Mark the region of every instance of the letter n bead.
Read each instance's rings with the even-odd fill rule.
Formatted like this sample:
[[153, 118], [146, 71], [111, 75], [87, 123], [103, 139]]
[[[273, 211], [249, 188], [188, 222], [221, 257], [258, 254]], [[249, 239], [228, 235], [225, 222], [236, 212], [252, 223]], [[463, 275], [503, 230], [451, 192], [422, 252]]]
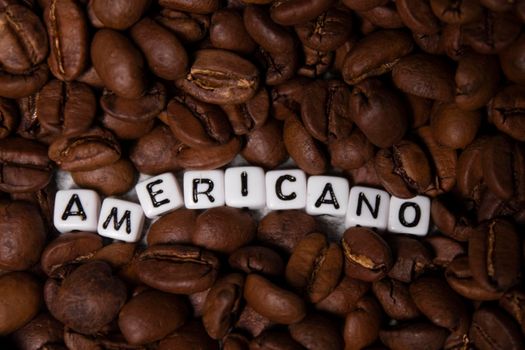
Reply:
[[186, 171], [183, 178], [184, 202], [187, 209], [205, 209], [215, 207], [223, 206], [225, 203], [224, 178], [224, 171], [220, 170], [205, 170], [201, 171]]
[[429, 228], [430, 216], [430, 208], [431, 204], [429, 198], [424, 196], [418, 196], [408, 199], [403, 199], [393, 196], [391, 197], [390, 203], [388, 227], [388, 231], [395, 233], [413, 234], [414, 235], [423, 236], [427, 234]]
[[82, 231], [97, 232], [97, 225], [101, 202], [98, 193], [92, 190], [78, 189], [73, 190], [61, 190], [56, 193], [53, 220], [54, 218], [54, 225], [59, 232], [63, 233], [78, 230]]
[[149, 218], [155, 218], [155, 217], [179, 208], [184, 205], [184, 200], [179, 186], [175, 176], [171, 173], [164, 173], [139, 183], [135, 187], [139, 201], [144, 211], [145, 215]]
[[349, 203], [345, 223], [346, 228], [355, 226], [372, 227], [384, 230], [387, 228], [388, 220], [390, 199], [390, 195], [386, 191], [360, 186], [354, 186], [350, 191]]
[[114, 198], [106, 198], [103, 202], [99, 217], [98, 228], [99, 235], [127, 242], [136, 242], [140, 239], [144, 222], [144, 213], [142, 208], [139, 204]]

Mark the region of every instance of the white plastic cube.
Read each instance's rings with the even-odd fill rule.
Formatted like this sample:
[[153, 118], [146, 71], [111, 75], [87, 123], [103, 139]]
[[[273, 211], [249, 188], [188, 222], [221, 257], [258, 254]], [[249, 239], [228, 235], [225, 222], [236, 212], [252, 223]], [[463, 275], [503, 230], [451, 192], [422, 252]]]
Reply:
[[142, 208], [139, 204], [114, 198], [108, 197], [103, 201], [98, 224], [98, 233], [102, 236], [128, 242], [136, 242], [140, 239], [145, 218]]
[[403, 199], [393, 196], [390, 201], [388, 226], [388, 230], [393, 233], [413, 234], [414, 235], [423, 236], [427, 234], [429, 228], [431, 203], [429, 198], [424, 196], [418, 196], [408, 199]]
[[147, 218], [154, 218], [158, 216], [182, 207], [184, 204], [184, 200], [178, 183], [175, 177], [172, 173], [164, 173], [139, 183], [135, 187], [138, 198]]
[[306, 205], [306, 187], [307, 185], [305, 173], [301, 170], [295, 169], [293, 170], [278, 170], [268, 171], [266, 174], [266, 204], [269, 209], [274, 210], [303, 209]]
[[348, 204], [348, 208], [345, 221], [345, 227], [347, 228], [356, 226], [371, 227], [383, 230], [387, 228], [389, 214], [390, 196], [386, 191], [376, 189], [362, 186], [355, 186], [351, 188]]
[[266, 204], [265, 181], [265, 174], [263, 169], [259, 167], [246, 166], [244, 167], [234, 167], [226, 169], [225, 174], [225, 204], [231, 207], [258, 209], [264, 208]]
[[77, 230], [81, 231], [96, 232], [101, 202], [99, 195], [94, 190], [76, 189], [71, 190], [60, 190], [56, 193], [53, 219], [54, 225], [59, 232], [63, 233]]
[[307, 189], [306, 212], [311, 215], [320, 215], [325, 214], [335, 216], [345, 216], [348, 204], [349, 188], [349, 183], [347, 179], [341, 177], [325, 176], [309, 176], [307, 183]]
[[222, 206], [225, 204], [224, 182], [224, 171], [220, 170], [205, 170], [201, 171], [185, 171], [183, 180], [184, 194], [184, 202], [187, 209], [204, 209]]

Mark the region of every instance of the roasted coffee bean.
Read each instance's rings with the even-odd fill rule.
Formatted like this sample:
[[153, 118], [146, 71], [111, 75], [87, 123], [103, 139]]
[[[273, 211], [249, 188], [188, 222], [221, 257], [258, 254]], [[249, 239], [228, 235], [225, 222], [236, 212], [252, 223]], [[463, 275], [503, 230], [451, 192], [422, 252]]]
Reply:
[[183, 325], [187, 318], [189, 311], [186, 302], [179, 296], [153, 290], [149, 290], [141, 293], [130, 299], [119, 312], [118, 323], [120, 329], [127, 342], [134, 345], [150, 343], [162, 339]]
[[410, 237], [402, 236], [387, 237], [388, 244], [392, 250], [392, 254], [395, 258], [392, 268], [388, 272], [388, 276], [394, 279], [407, 283], [411, 282], [431, 268], [432, 256], [428, 248], [419, 241]]
[[187, 11], [191, 13], [203, 14], [207, 14], [215, 12], [219, 6], [219, 1], [217, 0], [194, 1], [182, 0], [159, 0], [159, 5], [167, 8], [176, 10], [181, 11]]
[[72, 172], [71, 174], [74, 182], [80, 187], [93, 189], [107, 196], [123, 194], [132, 189], [136, 179], [136, 173], [135, 169], [130, 161], [125, 159], [121, 159], [109, 165], [100, 167], [94, 170]]
[[0, 335], [4, 336], [24, 326], [36, 316], [42, 304], [42, 287], [36, 278], [32, 275], [26, 272], [11, 272], [0, 276], [0, 292], [2, 296], [0, 303]]
[[524, 316], [525, 310], [525, 295], [523, 289], [517, 288], [513, 288], [505, 293], [499, 300], [500, 307], [507, 311], [519, 324], [523, 334], [525, 327], [525, 320]]
[[9, 136], [14, 130], [18, 120], [18, 110], [14, 102], [11, 100], [0, 97], [0, 139]]
[[481, 16], [483, 7], [475, 0], [458, 1], [450, 0], [430, 0], [430, 4], [433, 12], [440, 20], [446, 23], [459, 24], [463, 24], [471, 22]]
[[498, 12], [504, 12], [509, 11], [513, 9], [513, 1], [509, 2], [510, 1], [500, 0], [480, 0], [480, 3], [484, 6], [493, 11]]
[[381, 280], [374, 282], [372, 286], [373, 293], [381, 305], [386, 314], [390, 317], [397, 320], [409, 320], [418, 317], [420, 313], [410, 295], [406, 285], [396, 280], [385, 278]]
[[134, 99], [141, 97], [146, 88], [146, 84], [144, 74], [144, 59], [141, 54], [133, 45], [129, 39], [122, 34], [116, 31], [108, 29], [103, 29], [96, 32], [91, 45], [91, 59], [98, 74], [107, 88], [123, 98]]
[[122, 281], [112, 275], [111, 267], [106, 263], [99, 261], [94, 261], [82, 265], [75, 269], [62, 280], [48, 279], [44, 291], [45, 302], [52, 315], [67, 326], [78, 332], [90, 334], [98, 331], [115, 318], [126, 300], [126, 289]]
[[88, 34], [87, 20], [81, 7], [74, 0], [50, 0], [46, 7], [44, 14], [44, 20], [48, 31], [50, 46], [50, 54], [48, 60], [49, 67], [54, 76], [61, 80], [70, 81], [78, 77], [85, 70], [89, 53]]
[[361, 349], [373, 343], [378, 338], [381, 322], [381, 308], [377, 301], [371, 297], [363, 297], [357, 304], [355, 309], [348, 313], [346, 316], [343, 334], [345, 345], [345, 349]]
[[242, 135], [250, 133], [252, 131], [262, 127], [268, 119], [269, 115], [269, 96], [266, 89], [263, 88], [258, 91], [255, 96], [245, 103], [241, 104], [232, 104], [222, 105], [221, 107], [227, 115], [234, 132], [237, 135]]
[[13, 74], [1, 71], [0, 72], [0, 97], [3, 97], [16, 99], [26, 97], [37, 92], [47, 82], [49, 74], [49, 69], [47, 64], [39, 64], [30, 70], [22, 74]]
[[146, 11], [150, 4], [150, 0], [136, 0], [132, 1], [120, 0], [115, 1], [105, 0], [92, 0], [90, 2], [92, 10], [94, 14], [104, 27], [122, 30], [129, 28], [142, 17], [143, 13]]
[[315, 50], [303, 45], [304, 65], [298, 69], [297, 74], [303, 76], [311, 78], [321, 77], [324, 74], [331, 68], [334, 55], [332, 51], [319, 51]]
[[319, 302], [315, 305], [316, 309], [334, 314], [343, 317], [351, 311], [355, 310], [358, 302], [365, 294], [369, 288], [369, 284], [365, 282], [356, 279], [352, 279], [344, 275], [340, 282], [330, 294], [324, 299]]
[[485, 185], [483, 181], [483, 176], [482, 157], [484, 146], [488, 139], [487, 137], [481, 137], [477, 139], [462, 152], [458, 160], [457, 171], [457, 186], [460, 193], [463, 197], [479, 202], [485, 189]]
[[381, 340], [389, 349], [396, 350], [423, 348], [430, 350], [435, 350], [442, 349], [445, 343], [448, 333], [446, 329], [439, 327], [427, 322], [416, 322], [412, 323], [408, 323], [386, 329], [380, 329], [379, 336]]
[[48, 152], [49, 158], [55, 162], [61, 169], [71, 171], [82, 171], [93, 170], [99, 167], [111, 164], [119, 159], [121, 155], [121, 148], [114, 136], [109, 131], [98, 128], [94, 128], [85, 132], [66, 135], [58, 138], [51, 144]]
[[34, 141], [16, 137], [0, 139], [0, 172], [1, 176], [0, 185], [0, 190], [10, 193], [22, 193], [38, 191], [50, 183], [53, 175], [52, 172], [53, 168], [49, 159], [46, 153], [46, 147], [39, 143]]
[[137, 263], [137, 272], [141, 281], [149, 286], [166, 292], [180, 294], [189, 294], [204, 290], [212, 286], [217, 276], [219, 265], [219, 261], [213, 253], [193, 246], [171, 245], [156, 245], [148, 248], [141, 254]]
[[503, 51], [499, 55], [500, 59], [501, 67], [507, 78], [512, 81], [519, 84], [525, 84], [525, 67], [520, 59], [523, 56], [525, 48], [525, 37], [522, 33], [519, 38], [514, 41], [510, 46]]
[[379, 178], [383, 186], [391, 193], [402, 198], [408, 198], [413, 197], [416, 193], [421, 193], [427, 189], [431, 182], [431, 174], [429, 162], [427, 157], [421, 148], [416, 144], [407, 140], [403, 140], [396, 144], [390, 149], [382, 149], [376, 154], [375, 165]]
[[270, 9], [270, 15], [275, 22], [282, 25], [295, 25], [315, 18], [322, 13], [330, 8], [334, 2], [333, 0], [292, 0], [290, 1], [278, 1], [273, 3]]
[[218, 106], [202, 102], [186, 94], [181, 94], [170, 101], [167, 107], [167, 123], [176, 138], [188, 146], [198, 148], [204, 148], [224, 144], [231, 139], [231, 126], [224, 112]]
[[246, 278], [244, 292], [244, 297], [247, 303], [257, 312], [274, 322], [282, 324], [292, 324], [300, 321], [306, 316], [306, 307], [304, 301], [297, 295], [287, 290], [281, 288], [261, 276], [254, 274], [249, 274]]
[[206, 169], [213, 169], [222, 167], [231, 162], [239, 152], [241, 149], [241, 142], [238, 138], [234, 137], [229, 141], [222, 145], [214, 146], [203, 148], [194, 148], [184, 145], [179, 146], [177, 150], [176, 160], [178, 165], [184, 168], [189, 168], [197, 170]]
[[202, 101], [210, 103], [221, 104], [237, 104], [246, 102], [254, 95], [258, 88], [259, 82], [258, 70], [252, 63], [233, 53], [224, 50], [214, 49], [205, 49], [197, 52], [189, 73], [184, 79], [180, 79], [176, 81], [176, 85], [185, 92]]
[[48, 43], [45, 28], [38, 16], [28, 8], [16, 2], [12, 2], [0, 7], [0, 33], [2, 33], [0, 41], [0, 65], [2, 70], [8, 73], [16, 74], [28, 72], [34, 67], [45, 59], [48, 53]]
[[170, 80], [175, 80], [184, 77], [187, 72], [188, 60], [186, 50], [174, 34], [151, 19], [144, 18], [133, 26], [130, 31], [131, 36], [134, 41], [139, 47], [143, 53], [150, 69], [154, 74], [163, 79]]
[[368, 79], [354, 86], [350, 100], [350, 114], [353, 120], [360, 129], [371, 142], [378, 147], [385, 148], [389, 147], [401, 141], [407, 129], [408, 121], [406, 117], [407, 113], [405, 106], [399, 95], [391, 89], [384, 85], [378, 80], [372, 79]]
[[162, 216], [151, 225], [146, 238], [149, 247], [158, 244], [190, 244], [195, 226], [197, 214], [195, 210], [181, 208], [172, 212]]
[[353, 128], [351, 133], [348, 136], [340, 138], [329, 143], [329, 148], [331, 165], [337, 168], [339, 168], [345, 171], [350, 171], [361, 167], [374, 157], [374, 146], [359, 128]]
[[304, 99], [304, 86], [309, 84], [313, 81], [304, 77], [297, 77], [272, 88], [272, 94], [271, 92], [273, 112], [275, 119], [281, 120], [285, 120], [291, 116], [300, 114], [301, 106]]
[[208, 336], [201, 322], [196, 320], [192, 320], [159, 342], [158, 350], [167, 350], [179, 348], [182, 349], [209, 350], [219, 350], [219, 344]]
[[207, 333], [214, 339], [222, 339], [228, 332], [235, 321], [240, 311], [244, 284], [244, 279], [243, 275], [234, 273], [227, 275], [216, 282], [210, 290], [208, 294], [204, 305], [202, 321]]
[[236, 208], [222, 206], [208, 209], [197, 217], [195, 228], [192, 238], [194, 244], [207, 249], [223, 253], [229, 254], [253, 240], [256, 232], [256, 223], [249, 213]]
[[270, 119], [266, 124], [246, 135], [246, 143], [241, 152], [242, 156], [253, 165], [262, 166], [262, 167], [271, 169], [276, 167], [285, 161], [288, 157], [284, 142], [280, 136], [282, 133], [282, 123], [276, 120]]
[[101, 89], [104, 87], [104, 84], [100, 77], [93, 66], [91, 64], [76, 80], [79, 82], [85, 83], [85, 84], [89, 85], [94, 88]]
[[[438, 234], [426, 238], [425, 243], [429, 244], [432, 248], [434, 255], [432, 262], [435, 266], [445, 268], [457, 257], [465, 254], [466, 250], [461, 243], [451, 238], [443, 236]], [[436, 201], [437, 200], [433, 200], [433, 206]]]
[[[357, 11], [357, 14], [362, 17], [369, 22], [372, 26], [388, 29], [393, 29], [402, 28], [404, 24], [400, 16], [393, 1], [388, 1], [383, 5], [375, 7], [369, 10], [363, 11]], [[366, 33], [365, 29], [362, 31]]]
[[313, 304], [322, 300], [326, 297], [334, 290], [340, 279], [343, 268], [343, 257], [340, 246], [334, 243], [328, 243], [326, 236], [319, 233], [312, 233], [302, 239], [295, 247], [286, 267], [285, 276], [286, 280], [290, 286], [305, 293]]
[[241, 53], [250, 53], [254, 51], [256, 47], [256, 44], [248, 33], [243, 21], [243, 17], [240, 12], [232, 9], [221, 9], [213, 13], [210, 24], [210, 40], [213, 46], [220, 49], [230, 50]]
[[495, 349], [519, 349], [523, 347], [523, 336], [520, 332], [519, 329], [512, 319], [497, 308], [489, 307], [483, 307], [474, 312], [472, 323], [469, 334], [470, 339], [477, 348], [482, 350]]
[[509, 85], [497, 94], [491, 101], [489, 105], [489, 117], [492, 123], [501, 131], [507, 134], [518, 141], [525, 142], [525, 123], [523, 122], [525, 110], [525, 89], [519, 85]]
[[104, 127], [114, 133], [117, 138], [123, 140], [133, 140], [138, 139], [144, 136], [150, 132], [155, 125], [155, 120], [137, 121], [125, 121], [112, 116], [112, 115], [106, 113], [101, 117], [101, 122]]
[[342, 71], [343, 78], [347, 84], [356, 84], [369, 77], [377, 76], [391, 71], [401, 57], [405, 56], [411, 52], [413, 48], [413, 43], [410, 35], [406, 32], [398, 30], [381, 30], [366, 36], [356, 44], [350, 51], [344, 60]]
[[375, 7], [383, 5], [389, 1], [387, 0], [343, 0], [343, 4], [349, 8], [356, 11], [364, 11], [369, 10]]
[[454, 77], [452, 69], [447, 62], [437, 57], [426, 54], [414, 54], [400, 59], [393, 69], [392, 76], [394, 83], [400, 90], [418, 96], [443, 101], [451, 101], [454, 96]]
[[456, 104], [435, 103], [432, 111], [431, 120], [431, 129], [433, 137], [438, 144], [454, 149], [464, 148], [474, 140], [481, 123], [482, 116], [480, 111], [464, 111]]
[[355, 278], [369, 282], [377, 281], [385, 276], [393, 265], [392, 253], [387, 243], [377, 233], [367, 228], [357, 227], [353, 227], [346, 230], [341, 241], [343, 252], [345, 259], [345, 272], [348, 277]]
[[521, 252], [518, 235], [512, 223], [499, 219], [480, 224], [475, 230], [469, 239], [469, 263], [472, 275], [482, 286], [489, 290], [504, 291], [511, 287], [517, 283], [520, 270]]
[[52, 317], [47, 313], [41, 313], [24, 326], [12, 334], [13, 343], [20, 349], [34, 349], [45, 348], [47, 347], [51, 349], [58, 344], [62, 343], [64, 335], [64, 326], [58, 321]]
[[254, 337], [257, 337], [275, 325], [275, 322], [273, 322], [253, 309], [253, 308], [246, 304], [239, 316], [239, 318], [234, 327]]
[[178, 38], [185, 42], [197, 42], [201, 40], [205, 37], [210, 24], [210, 20], [208, 16], [189, 12], [189, 13], [166, 9], [162, 9], [155, 18], [155, 20], [176, 34]]
[[431, 210], [431, 214], [432, 220], [436, 226], [441, 232], [457, 241], [467, 241], [473, 232], [472, 224], [472, 220], [466, 215], [465, 210], [453, 204], [452, 200], [448, 201], [440, 197], [432, 199]]
[[240, 270], [246, 273], [255, 273], [272, 276], [279, 276], [283, 274], [285, 266], [284, 262], [280, 255], [272, 249], [262, 246], [246, 246], [238, 249], [231, 254], [228, 259], [229, 266], [235, 269]]
[[293, 339], [302, 345], [307, 349], [317, 349], [321, 350], [338, 349], [343, 349], [343, 339], [336, 321], [320, 314], [309, 314], [301, 321], [288, 327], [291, 335]]
[[426, 34], [434, 34], [438, 32], [440, 28], [439, 21], [432, 11], [429, 1], [407, 0], [400, 0], [396, 2], [396, 8], [400, 17], [405, 25], [415, 33]]
[[249, 346], [250, 350], [275, 350], [279, 349], [286, 350], [300, 350], [304, 348], [292, 338], [288, 332], [276, 330], [271, 330], [258, 336], [251, 341]]

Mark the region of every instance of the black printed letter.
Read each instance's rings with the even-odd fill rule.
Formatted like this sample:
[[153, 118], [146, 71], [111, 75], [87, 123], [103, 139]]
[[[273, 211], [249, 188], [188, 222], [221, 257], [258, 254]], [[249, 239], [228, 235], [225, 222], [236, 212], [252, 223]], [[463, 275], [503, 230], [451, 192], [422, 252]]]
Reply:
[[[67, 220], [69, 216], [80, 216], [83, 222], [87, 219], [85, 212], [79, 197], [77, 194], [73, 194], [70, 199], [62, 215], [62, 220]], [[77, 210], [76, 211], [72, 211], [73, 205], [76, 205]]]
[[156, 185], [162, 184], [163, 180], [159, 179], [157, 180], [147, 184], [146, 187], [147, 190], [153, 205], [156, 208], [161, 206], [162, 205], [170, 203], [170, 201], [168, 198], [158, 201], [157, 202], [156, 196], [165, 192], [161, 189], [160, 188], [157, 192], [152, 188]]
[[[399, 221], [403, 226], [408, 227], [413, 227], [417, 226], [420, 220], [421, 216], [421, 210], [420, 206], [416, 203], [412, 202], [405, 202], [400, 207], [398, 215]], [[407, 222], [405, 218], [405, 212], [407, 208], [409, 208], [410, 207], [414, 208], [415, 214], [414, 218], [411, 222]]]
[[[334, 209], [339, 209], [341, 205], [339, 205], [332, 186], [331, 183], [327, 183], [325, 186], [321, 195], [317, 200], [315, 204], [315, 207], [319, 208], [322, 204], [331, 204], [336, 208]], [[330, 194], [330, 198], [325, 200], [325, 196], [326, 196], [328, 192]]]
[[[213, 203], [216, 199], [209, 193], [211, 193], [214, 187], [214, 183], [212, 180], [204, 178], [204, 179], [200, 178], [202, 179], [193, 179], [192, 186], [193, 200], [194, 204], [198, 202], [198, 195], [202, 194], [207, 196], [209, 201]], [[204, 184], [208, 185], [208, 188], [204, 191], [198, 191], [198, 185], [200, 184]]]
[[371, 213], [374, 219], [377, 219], [379, 212], [379, 210], [381, 199], [380, 195], [376, 195], [376, 199], [374, 208], [372, 208], [372, 206], [368, 199], [363, 192], [360, 192], [359, 195], [358, 199], [358, 203], [356, 213], [360, 217], [362, 212], [362, 207], [363, 201]]
[[126, 223], [126, 233], [129, 234], [131, 233], [131, 212], [127, 209], [124, 214], [120, 220], [118, 220], [118, 211], [117, 207], [113, 207], [109, 215], [106, 219], [103, 224], [103, 228], [106, 229], [109, 225], [112, 219], [114, 223], [113, 226], [116, 231], [120, 230], [120, 229], [124, 222]]
[[282, 192], [282, 186], [283, 182], [287, 180], [291, 182], [295, 182], [296, 180], [295, 176], [289, 175], [282, 175], [277, 179], [276, 184], [276, 188], [275, 189], [277, 197], [281, 200], [286, 201], [295, 199], [297, 196], [295, 192], [293, 192], [288, 195], [284, 195]]

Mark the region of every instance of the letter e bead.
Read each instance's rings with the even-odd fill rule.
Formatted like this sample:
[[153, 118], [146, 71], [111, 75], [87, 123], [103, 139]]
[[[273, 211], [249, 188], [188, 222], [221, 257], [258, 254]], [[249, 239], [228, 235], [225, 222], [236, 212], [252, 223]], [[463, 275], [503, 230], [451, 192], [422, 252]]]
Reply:
[[147, 218], [153, 218], [179, 208], [184, 205], [184, 200], [179, 186], [175, 176], [171, 173], [164, 173], [139, 183], [135, 187], [139, 201]]

